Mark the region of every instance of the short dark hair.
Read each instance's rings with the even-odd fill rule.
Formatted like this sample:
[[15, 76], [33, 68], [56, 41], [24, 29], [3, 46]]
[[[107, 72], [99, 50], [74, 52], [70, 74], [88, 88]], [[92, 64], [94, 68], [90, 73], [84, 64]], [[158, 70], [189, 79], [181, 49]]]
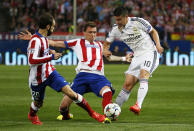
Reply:
[[84, 27], [84, 33], [86, 31], [88, 27], [93, 27], [91, 28], [97, 27], [95, 22], [90, 21], [86, 23]]
[[115, 17], [116, 16], [124, 16], [128, 15], [128, 9], [122, 6], [120, 6], [116, 8], [113, 13]]
[[45, 29], [47, 25], [51, 25], [50, 26], [54, 23], [53, 22], [54, 19], [52, 15], [48, 13], [43, 13], [45, 14], [41, 15], [39, 20], [38, 23], [39, 28], [44, 29]]

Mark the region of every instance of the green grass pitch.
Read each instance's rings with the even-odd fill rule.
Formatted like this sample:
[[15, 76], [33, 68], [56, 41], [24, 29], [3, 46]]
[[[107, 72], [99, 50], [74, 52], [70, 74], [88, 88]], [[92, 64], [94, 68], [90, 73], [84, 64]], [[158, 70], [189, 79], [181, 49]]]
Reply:
[[[130, 131], [128, 130], [137, 131], [194, 131], [194, 67], [171, 67], [161, 66], [154, 72], [153, 76], [149, 81], [149, 88], [147, 96], [146, 96], [140, 116], [135, 116], [132, 112], [128, 111], [129, 106], [133, 105], [136, 101], [138, 85], [134, 88], [128, 101], [123, 105], [121, 114], [118, 121], [115, 121], [110, 124], [102, 124], [89, 117], [85, 111], [74, 104], [73, 103], [70, 109], [74, 116], [74, 120], [64, 121], [57, 121], [56, 118], [58, 114], [58, 107], [63, 96], [61, 93], [57, 93], [53, 90], [47, 87], [44, 105], [38, 113], [40, 119], [44, 124], [41, 126], [32, 125], [27, 118], [27, 115], [31, 101], [30, 91], [28, 85], [28, 66], [6, 66], [0, 65], [0, 131], [39, 131], [75, 131], [73, 130], [85, 131], [89, 130], [96, 131]], [[105, 72], [106, 76], [111, 82], [116, 90], [116, 94], [112, 97], [114, 102], [117, 95], [122, 87], [124, 80], [124, 72], [129, 66], [122, 64], [120, 65], [105, 65]], [[75, 66], [55, 66], [59, 73], [66, 78], [66, 80], [71, 82], [75, 76]], [[88, 101], [92, 108], [102, 114], [102, 109], [101, 98], [96, 97], [92, 92], [84, 96]]]

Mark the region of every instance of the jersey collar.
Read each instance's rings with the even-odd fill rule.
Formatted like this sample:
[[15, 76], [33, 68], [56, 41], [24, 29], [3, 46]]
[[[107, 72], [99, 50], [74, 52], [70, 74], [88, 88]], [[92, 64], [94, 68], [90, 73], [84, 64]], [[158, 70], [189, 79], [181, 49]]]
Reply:
[[45, 37], [39, 33], [37, 29], [35, 33], [35, 34], [39, 36], [40, 37]]
[[129, 27], [130, 25], [131, 18], [129, 17], [128, 16], [128, 21], [126, 25], [125, 24], [125, 28]]

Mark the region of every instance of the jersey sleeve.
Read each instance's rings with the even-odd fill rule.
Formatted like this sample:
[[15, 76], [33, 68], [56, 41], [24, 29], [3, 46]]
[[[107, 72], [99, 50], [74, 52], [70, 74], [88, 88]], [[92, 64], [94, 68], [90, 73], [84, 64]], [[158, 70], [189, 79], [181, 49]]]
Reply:
[[150, 23], [146, 20], [145, 19], [136, 17], [137, 18], [133, 18], [136, 22], [137, 20], [137, 26], [143, 30], [144, 31], [148, 33], [150, 33], [152, 29], [152, 27]]
[[36, 39], [32, 39], [34, 40], [31, 40], [29, 44], [30, 44], [29, 47], [28, 51], [29, 59], [29, 63], [32, 64], [41, 64], [46, 63], [50, 61], [54, 58], [54, 55], [48, 55], [43, 57], [44, 51], [45, 50], [41, 50], [41, 44], [40, 40]]
[[76, 46], [78, 39], [75, 39], [66, 41], [65, 40], [65, 44], [66, 48], [74, 48]]
[[116, 34], [115, 36], [114, 26], [111, 31], [109, 33], [106, 39], [106, 41], [112, 43], [114, 41]]

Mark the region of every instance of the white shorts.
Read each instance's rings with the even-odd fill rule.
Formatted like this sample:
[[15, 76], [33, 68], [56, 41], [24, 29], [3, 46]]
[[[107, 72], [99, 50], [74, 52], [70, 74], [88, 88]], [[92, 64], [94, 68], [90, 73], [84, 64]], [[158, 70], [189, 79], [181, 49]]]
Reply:
[[140, 70], [144, 69], [145, 70], [149, 72], [150, 74], [150, 76], [157, 67], [158, 67], [159, 63], [159, 53], [156, 51], [152, 51], [154, 52], [148, 52], [140, 56], [135, 57], [133, 58], [131, 63], [128, 69], [125, 73], [125, 74], [129, 74], [134, 76], [138, 78], [139, 80], [140, 76]]

